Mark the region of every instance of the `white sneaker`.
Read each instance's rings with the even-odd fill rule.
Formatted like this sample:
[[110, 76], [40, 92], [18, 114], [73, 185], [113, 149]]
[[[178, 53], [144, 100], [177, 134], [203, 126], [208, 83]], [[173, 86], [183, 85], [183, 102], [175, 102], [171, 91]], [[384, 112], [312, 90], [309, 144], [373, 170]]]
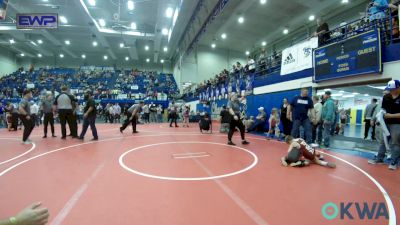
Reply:
[[27, 140], [21, 143], [27, 145], [28, 145], [32, 143], [31, 141]]

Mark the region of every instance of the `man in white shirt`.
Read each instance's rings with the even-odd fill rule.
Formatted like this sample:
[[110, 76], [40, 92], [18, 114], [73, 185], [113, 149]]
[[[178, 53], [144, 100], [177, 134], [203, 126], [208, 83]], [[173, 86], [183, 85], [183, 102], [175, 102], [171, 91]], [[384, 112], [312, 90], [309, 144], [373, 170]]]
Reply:
[[114, 106], [112, 105], [111, 104], [108, 110], [110, 111], [108, 111], [109, 113], [109, 119], [110, 123], [114, 123], [114, 119], [115, 113]]
[[121, 108], [119, 104], [117, 102], [114, 106], [114, 118], [116, 122], [120, 123]]
[[320, 101], [318, 96], [313, 96], [314, 109], [315, 113], [315, 118], [313, 118], [313, 126], [312, 139], [312, 143], [318, 143], [320, 146], [322, 142], [322, 125], [321, 121], [322, 109], [323, 107]]
[[39, 126], [39, 119], [40, 119], [38, 115], [39, 115], [39, 107], [36, 103], [32, 102], [31, 103], [30, 109], [31, 113], [31, 116], [32, 120], [36, 126]]

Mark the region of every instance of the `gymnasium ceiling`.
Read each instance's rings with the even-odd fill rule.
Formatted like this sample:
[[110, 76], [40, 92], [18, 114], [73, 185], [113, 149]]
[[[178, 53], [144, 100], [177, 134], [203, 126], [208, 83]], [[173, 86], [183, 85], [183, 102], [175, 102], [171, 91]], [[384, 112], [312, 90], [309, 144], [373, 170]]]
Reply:
[[[134, 4], [134, 10], [127, 9], [127, 0], [10, 0], [6, 20], [0, 23], [0, 46], [10, 49], [20, 58], [20, 53], [24, 53], [24, 57], [38, 58], [38, 54], [43, 54], [42, 60], [51, 57], [68, 57], [78, 59], [83, 55], [101, 60], [106, 54], [109, 60], [117, 61], [125, 59], [144, 62], [147, 60], [153, 63], [160, 63], [162, 59], [169, 60], [179, 52], [183, 53], [199, 31], [201, 26], [217, 4], [218, 0], [133, 0]], [[265, 4], [261, 4], [261, 0], [229, 0], [221, 14], [214, 20], [200, 39], [198, 44], [209, 46], [213, 43], [219, 48], [234, 50], [241, 52], [250, 51], [260, 47], [263, 41], [269, 44], [285, 37], [282, 32], [285, 28], [289, 29], [289, 34], [305, 26], [313, 26], [316, 21], [309, 21], [309, 15], [327, 15], [333, 11], [337, 13], [366, 0], [352, 0], [347, 4], [341, 4], [341, 0], [267, 0]], [[45, 13], [54, 12], [67, 19], [66, 23], [60, 23], [58, 30], [16, 30], [15, 25], [15, 19], [16, 13]], [[192, 23], [188, 23], [200, 1], [202, 2], [197, 19]], [[166, 12], [168, 8], [172, 8], [172, 15], [167, 17]], [[100, 26], [100, 19], [104, 19], [106, 26]], [[243, 17], [244, 23], [238, 23], [238, 17]], [[132, 22], [136, 22], [136, 28], [131, 27]], [[226, 39], [221, 38], [222, 33], [226, 33]], [[90, 1], [95, 1], [95, 6], [90, 5]], [[93, 42], [98, 42], [97, 47], [93, 46]], [[164, 27], [167, 32], [162, 35]], [[16, 42], [11, 44], [11, 39]], [[41, 45], [38, 40], [43, 40]], [[66, 44], [67, 39], [71, 44]], [[186, 27], [188, 32], [184, 33]], [[168, 50], [164, 51], [165, 46]]]

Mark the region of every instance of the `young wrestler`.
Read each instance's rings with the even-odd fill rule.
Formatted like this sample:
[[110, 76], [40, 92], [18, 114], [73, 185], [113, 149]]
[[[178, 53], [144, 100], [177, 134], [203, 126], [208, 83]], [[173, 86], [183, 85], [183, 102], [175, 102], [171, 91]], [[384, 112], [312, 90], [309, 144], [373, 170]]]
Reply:
[[305, 142], [305, 140], [299, 138], [295, 139], [290, 136], [286, 136], [286, 143], [290, 145], [289, 147], [287, 156], [281, 158], [282, 165], [287, 166], [307, 166], [312, 163], [327, 167], [334, 168], [337, 166], [335, 164], [330, 162], [322, 161], [322, 157], [319, 152], [318, 152], [312, 147]]

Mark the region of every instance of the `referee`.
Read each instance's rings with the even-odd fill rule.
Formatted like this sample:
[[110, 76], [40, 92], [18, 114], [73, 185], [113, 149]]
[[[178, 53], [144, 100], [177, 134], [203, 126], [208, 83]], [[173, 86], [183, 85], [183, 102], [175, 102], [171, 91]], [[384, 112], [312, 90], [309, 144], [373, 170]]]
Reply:
[[57, 96], [54, 102], [54, 104], [56, 107], [58, 111], [61, 127], [62, 136], [61, 139], [66, 139], [66, 124], [67, 122], [70, 129], [70, 130], [72, 138], [78, 138], [77, 131], [77, 125], [73, 122], [74, 118], [73, 111], [76, 103], [76, 99], [71, 95], [67, 93], [68, 89], [66, 86], [62, 86], [61, 91], [62, 93]]
[[143, 105], [144, 107], [144, 102], [140, 100], [139, 104], [135, 104], [130, 107], [127, 111], [126, 114], [127, 114], [127, 118], [124, 123], [122, 127], [120, 127], [120, 132], [123, 133], [123, 132], [131, 122], [132, 125], [133, 133], [138, 133], [136, 129], [137, 122], [138, 118], [139, 115], [142, 110]]

